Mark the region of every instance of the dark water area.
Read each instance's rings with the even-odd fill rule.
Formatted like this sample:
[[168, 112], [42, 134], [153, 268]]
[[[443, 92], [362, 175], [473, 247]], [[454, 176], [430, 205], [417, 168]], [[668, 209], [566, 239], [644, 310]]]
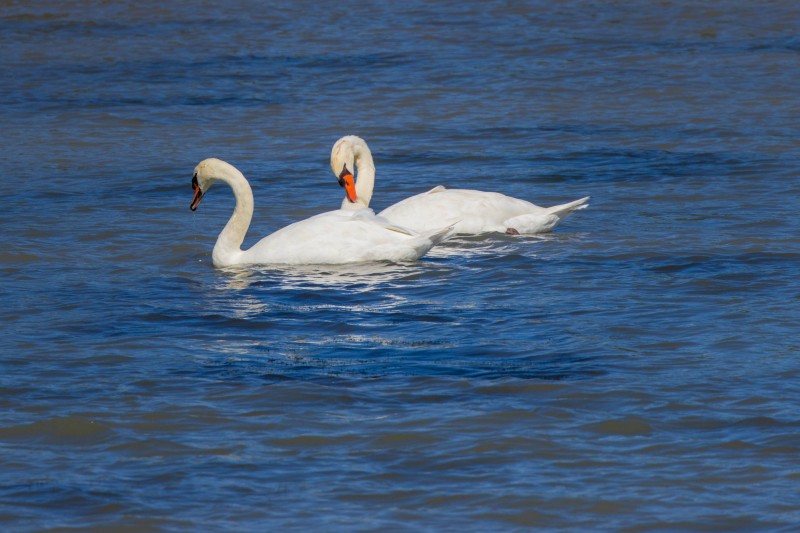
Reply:
[[[800, 7], [794, 2], [377, 2], [232, 2], [0, 2], [0, 119], [4, 153], [0, 209], [0, 527], [3, 531], [496, 530], [795, 530], [800, 522], [800, 340], [799, 122]], [[204, 157], [220, 157], [239, 167], [253, 185], [256, 207], [246, 246], [286, 224], [341, 205], [342, 193], [327, 163], [333, 142], [350, 133], [368, 141], [377, 165], [376, 210], [437, 185], [498, 191], [548, 206], [591, 195], [591, 204], [545, 235], [458, 237], [413, 263], [215, 270], [210, 251], [234, 204], [229, 190], [215, 187], [196, 214], [189, 211], [192, 169]]]

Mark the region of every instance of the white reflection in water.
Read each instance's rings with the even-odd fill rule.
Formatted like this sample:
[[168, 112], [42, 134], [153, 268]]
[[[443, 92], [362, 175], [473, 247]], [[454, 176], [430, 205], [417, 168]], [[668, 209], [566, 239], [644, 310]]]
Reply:
[[442, 267], [449, 269], [455, 266], [456, 261], [489, 255], [501, 256], [520, 252], [523, 248], [532, 248], [540, 241], [552, 239], [551, 235], [520, 237], [508, 237], [500, 235], [484, 235], [480, 236], [455, 236], [445, 243], [435, 247], [421, 260], [409, 263], [375, 262], [355, 263], [340, 265], [260, 265], [236, 266], [220, 269], [220, 288], [238, 291], [248, 289], [254, 284], [267, 282], [278, 283], [278, 288], [290, 290], [321, 288], [341, 288], [353, 292], [367, 292], [404, 281], [419, 283], [420, 277], [433, 272]]
[[239, 266], [222, 269], [224, 275], [220, 279], [221, 286], [227, 289], [240, 291], [248, 288], [254, 284], [263, 282], [278, 283], [278, 288], [290, 290], [321, 288], [341, 288], [353, 292], [368, 292], [378, 287], [420, 275], [426, 270], [427, 265], [419, 263], [401, 263], [372, 262], [341, 265], [271, 265], [243, 267]]

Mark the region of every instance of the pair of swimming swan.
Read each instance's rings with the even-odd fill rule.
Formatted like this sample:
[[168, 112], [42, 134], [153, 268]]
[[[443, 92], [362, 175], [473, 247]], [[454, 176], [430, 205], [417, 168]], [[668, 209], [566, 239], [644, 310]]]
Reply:
[[[241, 172], [230, 164], [215, 158], [205, 159], [196, 166], [192, 180], [194, 195], [190, 207], [194, 212], [213, 183], [221, 181], [232, 187], [236, 202], [234, 212], [219, 236], [212, 252], [213, 264], [218, 267], [253, 264], [338, 264], [384, 260], [393, 261], [412, 261], [421, 257], [433, 247], [453, 233], [474, 234], [498, 231], [514, 234], [531, 234], [549, 231], [563, 218], [573, 211], [586, 207], [589, 197], [555, 207], [543, 208], [528, 202], [496, 193], [438, 187], [395, 204], [376, 215], [368, 208], [374, 187], [375, 167], [367, 144], [358, 136], [346, 136], [335, 143], [331, 155], [331, 168], [346, 192], [341, 209], [323, 213], [289, 225], [263, 238], [246, 251], [241, 246], [252, 218], [254, 203], [251, 187]], [[357, 180], [353, 175], [357, 167]]]

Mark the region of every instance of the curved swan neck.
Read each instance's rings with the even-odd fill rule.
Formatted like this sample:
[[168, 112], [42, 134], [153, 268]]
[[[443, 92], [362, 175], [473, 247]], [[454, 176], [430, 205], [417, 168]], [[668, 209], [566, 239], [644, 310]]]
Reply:
[[242, 173], [231, 166], [227, 171], [219, 175], [218, 179], [228, 184], [232, 189], [236, 200], [236, 204], [232, 215], [218, 237], [212, 253], [212, 259], [215, 266], [227, 266], [235, 263], [238, 256], [242, 253], [241, 246], [252, 219], [254, 204], [252, 189]]
[[341, 208], [354, 208], [369, 207], [374, 187], [376, 170], [371, 152], [365, 142], [358, 138], [352, 145], [354, 159], [354, 163], [356, 168], [355, 185], [357, 200], [355, 204], [351, 203], [345, 198]]

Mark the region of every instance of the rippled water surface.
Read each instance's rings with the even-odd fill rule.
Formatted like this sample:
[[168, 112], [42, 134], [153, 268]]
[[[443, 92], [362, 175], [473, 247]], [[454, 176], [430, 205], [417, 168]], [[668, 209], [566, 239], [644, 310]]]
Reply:
[[[800, 9], [795, 2], [306, 2], [266, 3], [234, 0], [227, 2], [0, 2], [0, 80], [4, 193], [0, 203], [0, 530], [9, 531], [525, 530], [793, 530], [800, 522], [800, 346], [798, 85], [800, 81]], [[346, 133], [367, 139], [377, 162], [376, 209], [437, 185], [496, 190], [547, 206], [591, 195], [591, 206], [565, 220], [553, 233], [537, 237], [486, 236], [455, 239], [413, 264], [217, 270], [210, 263], [212, 244], [234, 205], [229, 190], [216, 187], [196, 213], [189, 212], [191, 170], [203, 157], [218, 156], [239, 167], [253, 184], [257, 207], [246, 245], [288, 223], [340, 205], [342, 193], [327, 164], [332, 143]]]

